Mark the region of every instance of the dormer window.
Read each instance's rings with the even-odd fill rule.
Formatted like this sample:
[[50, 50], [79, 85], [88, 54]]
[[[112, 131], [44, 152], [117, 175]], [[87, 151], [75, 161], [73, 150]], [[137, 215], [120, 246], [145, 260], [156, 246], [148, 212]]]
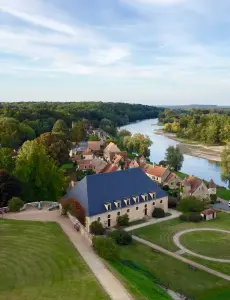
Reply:
[[141, 196], [144, 201], [147, 201], [148, 199], [148, 195], [146, 194], [144, 194]]
[[116, 207], [117, 208], [121, 208], [121, 201], [115, 201], [114, 203]]
[[138, 203], [139, 201], [139, 197], [137, 196], [133, 196], [132, 198], [135, 203]]
[[104, 205], [107, 211], [111, 210], [111, 203], [107, 202], [109, 203], [105, 203]]
[[156, 197], [156, 193], [149, 193], [149, 195], [151, 199], [155, 199]]
[[126, 205], [126, 206], [130, 205], [130, 199], [124, 199], [124, 201]]

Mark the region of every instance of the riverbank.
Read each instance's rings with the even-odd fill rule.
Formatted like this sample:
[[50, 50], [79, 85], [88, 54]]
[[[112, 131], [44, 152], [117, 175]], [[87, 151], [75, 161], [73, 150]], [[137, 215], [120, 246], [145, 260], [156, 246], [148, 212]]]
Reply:
[[221, 154], [224, 148], [224, 146], [208, 146], [200, 144], [198, 144], [194, 141], [190, 141], [180, 138], [177, 137], [176, 134], [165, 132], [161, 129], [158, 129], [154, 131], [155, 134], [165, 136], [169, 138], [178, 142], [179, 142], [178, 146], [179, 146], [181, 152], [188, 155], [197, 157], [205, 159], [212, 161], [220, 162], [221, 160]]

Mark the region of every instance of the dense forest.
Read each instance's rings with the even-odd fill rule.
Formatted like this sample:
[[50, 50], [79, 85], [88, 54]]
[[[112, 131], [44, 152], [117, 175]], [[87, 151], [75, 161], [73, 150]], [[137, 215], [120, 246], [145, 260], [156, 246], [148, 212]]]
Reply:
[[60, 119], [64, 121], [70, 129], [72, 122], [84, 119], [89, 120], [94, 127], [100, 127], [112, 135], [116, 135], [117, 127], [139, 120], [158, 117], [159, 112], [163, 111], [163, 109], [151, 106], [137, 104], [115, 103], [89, 102], [58, 102], [54, 103], [46, 102], [31, 102], [29, 103], [22, 102], [18, 103], [0, 103], [0, 129], [1, 133], [0, 138], [0, 144], [4, 147], [17, 148], [23, 144], [27, 140], [32, 140], [44, 133], [51, 131], [56, 121]]
[[171, 110], [167, 109], [159, 114], [159, 121], [164, 124], [164, 131], [169, 132], [176, 133], [178, 137], [184, 138], [188, 139], [202, 142], [211, 145], [227, 145], [230, 141], [230, 110], [226, 109], [202, 109], [180, 110]]

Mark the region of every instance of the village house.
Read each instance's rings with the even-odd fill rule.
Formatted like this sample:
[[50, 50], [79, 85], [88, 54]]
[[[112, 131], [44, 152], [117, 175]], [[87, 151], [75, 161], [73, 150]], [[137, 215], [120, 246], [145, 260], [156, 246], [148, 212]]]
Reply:
[[216, 195], [217, 191], [217, 187], [213, 180], [211, 179], [208, 185], [209, 196], [210, 195]]
[[113, 159], [114, 155], [120, 152], [121, 152], [119, 148], [118, 149], [117, 145], [112, 142], [110, 142], [108, 146], [104, 149], [104, 157], [108, 162], [112, 162], [112, 157]]
[[181, 182], [181, 178], [179, 176], [172, 172], [170, 172], [168, 176], [166, 178], [163, 183], [163, 185], [167, 186], [171, 189], [178, 189], [180, 186]]
[[189, 176], [189, 177], [183, 180], [181, 184], [181, 195], [183, 199], [183, 197], [192, 196], [205, 200], [210, 198], [210, 196], [208, 188], [203, 181], [195, 177], [191, 176]]
[[82, 155], [85, 160], [92, 160], [94, 157], [94, 155], [88, 147], [87, 149], [83, 150]]
[[135, 160], [131, 160], [131, 162], [129, 164], [128, 168], [130, 169], [135, 168], [139, 168], [140, 167], [139, 163]]
[[101, 142], [99, 141], [88, 141], [88, 148], [93, 152], [97, 152], [101, 150]]
[[92, 161], [92, 165], [94, 166], [94, 170], [96, 173], [97, 174], [101, 172], [107, 165], [107, 162], [106, 162], [102, 159], [98, 157], [95, 157]]
[[139, 220], [145, 217], [152, 217], [152, 213], [156, 206], [157, 207], [162, 208], [166, 213], [168, 210], [168, 195], [139, 168], [135, 168], [122, 171], [87, 176], [81, 181], [73, 189], [68, 192], [64, 198], [72, 197], [79, 201], [85, 209], [86, 213], [86, 228], [89, 232], [90, 224], [94, 221], [99, 221], [107, 228], [116, 226], [117, 222], [117, 217], [125, 214], [129, 214], [130, 221]]
[[142, 169], [146, 174], [147, 175], [154, 181], [158, 182], [159, 184], [163, 184], [166, 179], [170, 173], [170, 171], [168, 169], [161, 166], [153, 165], [149, 164], [145, 164]]
[[88, 160], [82, 159], [80, 160], [78, 160], [77, 163], [77, 170], [80, 170], [85, 171], [91, 169], [94, 171], [95, 171], [95, 167], [92, 163], [92, 160]]

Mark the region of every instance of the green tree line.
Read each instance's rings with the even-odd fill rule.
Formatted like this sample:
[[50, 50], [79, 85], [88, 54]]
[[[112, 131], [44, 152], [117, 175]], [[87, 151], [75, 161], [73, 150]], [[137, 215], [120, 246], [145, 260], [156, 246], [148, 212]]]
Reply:
[[199, 141], [206, 144], [213, 145], [227, 145], [230, 141], [230, 121], [229, 110], [197, 110], [194, 109], [186, 111], [180, 111], [166, 110], [159, 114], [159, 121], [164, 123], [164, 131], [169, 132], [176, 133], [178, 137], [185, 138], [191, 140]]

